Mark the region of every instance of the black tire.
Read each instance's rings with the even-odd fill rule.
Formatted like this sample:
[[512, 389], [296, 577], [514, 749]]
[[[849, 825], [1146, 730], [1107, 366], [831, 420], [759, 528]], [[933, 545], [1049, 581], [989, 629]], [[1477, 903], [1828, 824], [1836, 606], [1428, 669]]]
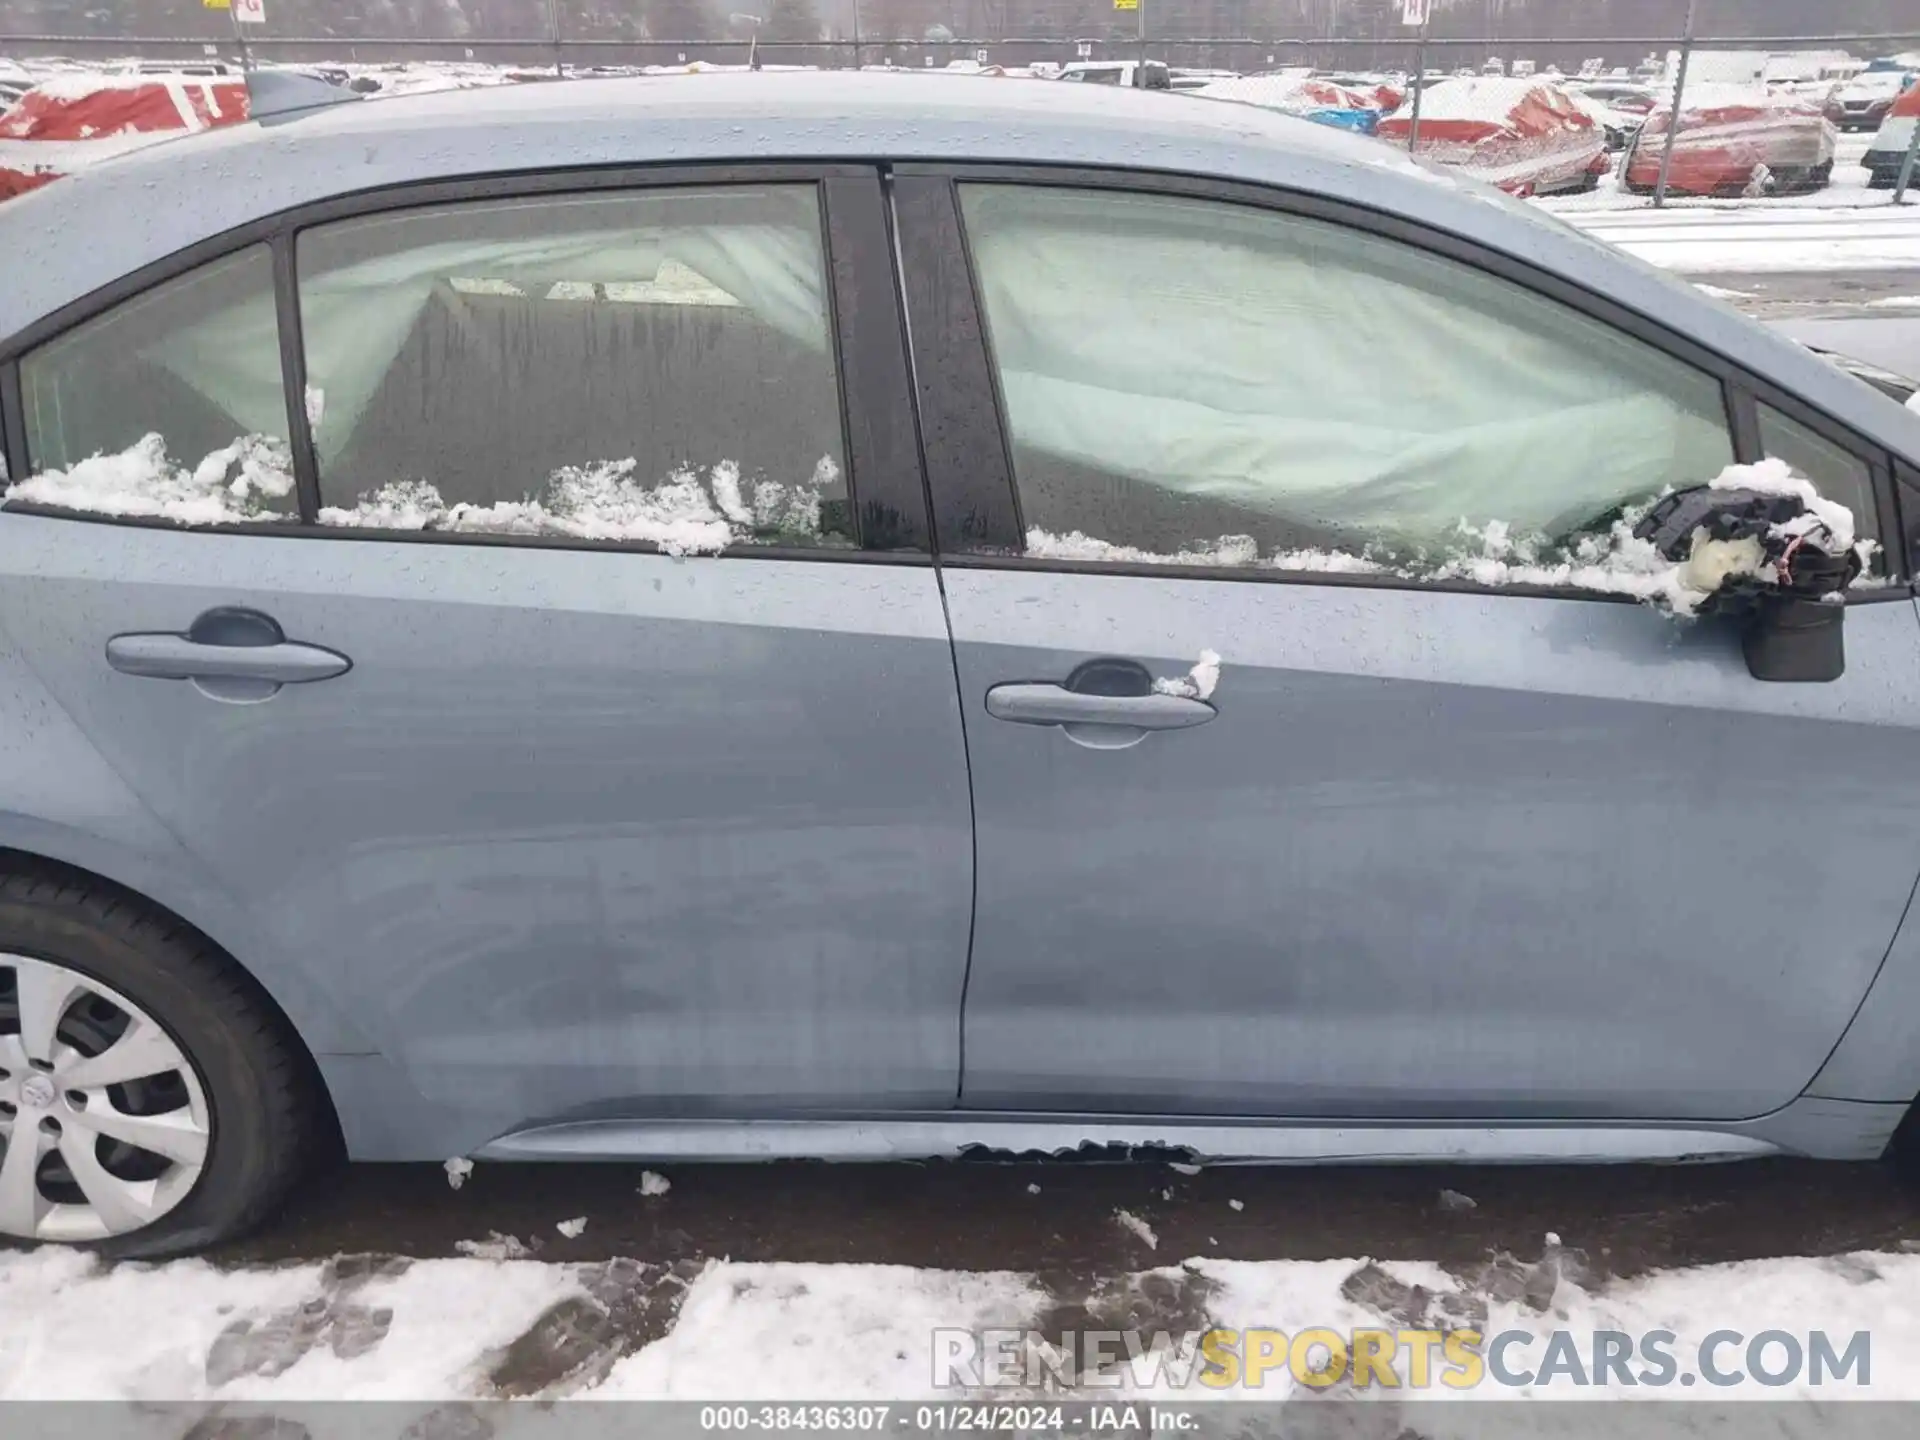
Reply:
[[0, 872], [0, 951], [46, 960], [98, 979], [136, 1004], [168, 1031], [197, 1072], [210, 1112], [210, 1144], [203, 1172], [194, 1188], [175, 1208], [145, 1228], [81, 1247], [115, 1258], [157, 1258], [195, 1251], [242, 1234], [272, 1214], [316, 1151], [320, 1114], [311, 1062], [283, 1018], [229, 959], [200, 934], [123, 892], [53, 868], [25, 867]]

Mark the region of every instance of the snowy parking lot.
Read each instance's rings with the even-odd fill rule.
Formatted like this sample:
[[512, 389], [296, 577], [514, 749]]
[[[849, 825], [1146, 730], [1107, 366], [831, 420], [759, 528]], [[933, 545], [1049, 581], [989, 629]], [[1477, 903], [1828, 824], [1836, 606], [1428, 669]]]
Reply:
[[[1504, 1340], [1498, 1365], [1467, 1390], [1419, 1389], [1402, 1368], [1404, 1399], [1553, 1397], [1622, 1392], [1587, 1371], [1541, 1374], [1559, 1331], [1586, 1357], [1594, 1334], [1670, 1332], [1675, 1369], [1667, 1389], [1641, 1369], [1640, 1393], [1678, 1399], [1920, 1397], [1920, 1204], [1887, 1169], [1760, 1162], [1715, 1167], [1314, 1171], [1123, 1164], [678, 1167], [659, 1177], [631, 1166], [477, 1166], [455, 1190], [438, 1167], [359, 1167], [320, 1184], [266, 1233], [205, 1260], [108, 1267], [68, 1251], [0, 1254], [0, 1398], [286, 1403], [353, 1398], [435, 1403], [527, 1397], [918, 1401], [1044, 1395], [1270, 1401], [1328, 1389], [1285, 1366], [1216, 1390], [1189, 1373], [1198, 1336], [1469, 1327]], [[1070, 1354], [1064, 1373], [985, 1370], [968, 1337], [1002, 1330], [1043, 1336]], [[1836, 1352], [1868, 1333], [1867, 1372], [1815, 1380], [1805, 1361], [1784, 1384], [1786, 1341], [1748, 1360], [1752, 1338], [1774, 1331]], [[1091, 1354], [1086, 1337], [1139, 1335], [1143, 1353]], [[1350, 1377], [1339, 1397], [1386, 1399]]]

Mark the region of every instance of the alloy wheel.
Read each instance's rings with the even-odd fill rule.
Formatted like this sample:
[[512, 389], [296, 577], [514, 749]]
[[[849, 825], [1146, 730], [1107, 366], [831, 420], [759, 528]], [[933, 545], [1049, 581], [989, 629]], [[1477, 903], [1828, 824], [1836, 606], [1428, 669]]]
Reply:
[[30, 1240], [76, 1242], [110, 1239], [143, 1228], [178, 1207], [198, 1182], [209, 1152], [212, 1119], [200, 1080], [180, 1046], [154, 1019], [125, 997], [94, 978], [50, 961], [0, 952], [0, 1235]]

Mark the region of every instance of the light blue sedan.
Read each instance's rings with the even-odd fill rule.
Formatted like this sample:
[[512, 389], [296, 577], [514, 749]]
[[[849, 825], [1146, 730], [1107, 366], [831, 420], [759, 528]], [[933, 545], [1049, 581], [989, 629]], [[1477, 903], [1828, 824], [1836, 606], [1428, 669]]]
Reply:
[[771, 72], [536, 85], [365, 102], [263, 76], [252, 122], [140, 151], [0, 206], [0, 437], [10, 477], [0, 541], [0, 1234], [152, 1256], [200, 1247], [263, 1219], [315, 1160], [873, 1158], [1148, 1145], [1231, 1161], [1879, 1157], [1920, 1090], [1920, 627], [1908, 581], [1920, 495], [1920, 414], [1684, 285], [1501, 196], [1365, 139], [1247, 107], [1116, 88]]

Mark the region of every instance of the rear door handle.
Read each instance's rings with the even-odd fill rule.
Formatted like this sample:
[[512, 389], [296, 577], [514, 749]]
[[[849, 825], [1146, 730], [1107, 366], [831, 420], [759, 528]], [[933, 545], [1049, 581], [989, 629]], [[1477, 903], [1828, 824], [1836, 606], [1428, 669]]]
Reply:
[[352, 664], [346, 657], [321, 647], [283, 640], [276, 643], [228, 645], [202, 642], [178, 633], [123, 634], [109, 639], [106, 649], [107, 661], [115, 670], [134, 676], [181, 680], [248, 679], [282, 684], [314, 682], [347, 673]]
[[1205, 724], [1218, 714], [1212, 705], [1196, 699], [1158, 694], [1115, 696], [1081, 693], [1053, 683], [1008, 683], [992, 687], [986, 694], [986, 707], [990, 716], [1015, 723], [1038, 725], [1106, 725], [1141, 730], [1177, 730]]

